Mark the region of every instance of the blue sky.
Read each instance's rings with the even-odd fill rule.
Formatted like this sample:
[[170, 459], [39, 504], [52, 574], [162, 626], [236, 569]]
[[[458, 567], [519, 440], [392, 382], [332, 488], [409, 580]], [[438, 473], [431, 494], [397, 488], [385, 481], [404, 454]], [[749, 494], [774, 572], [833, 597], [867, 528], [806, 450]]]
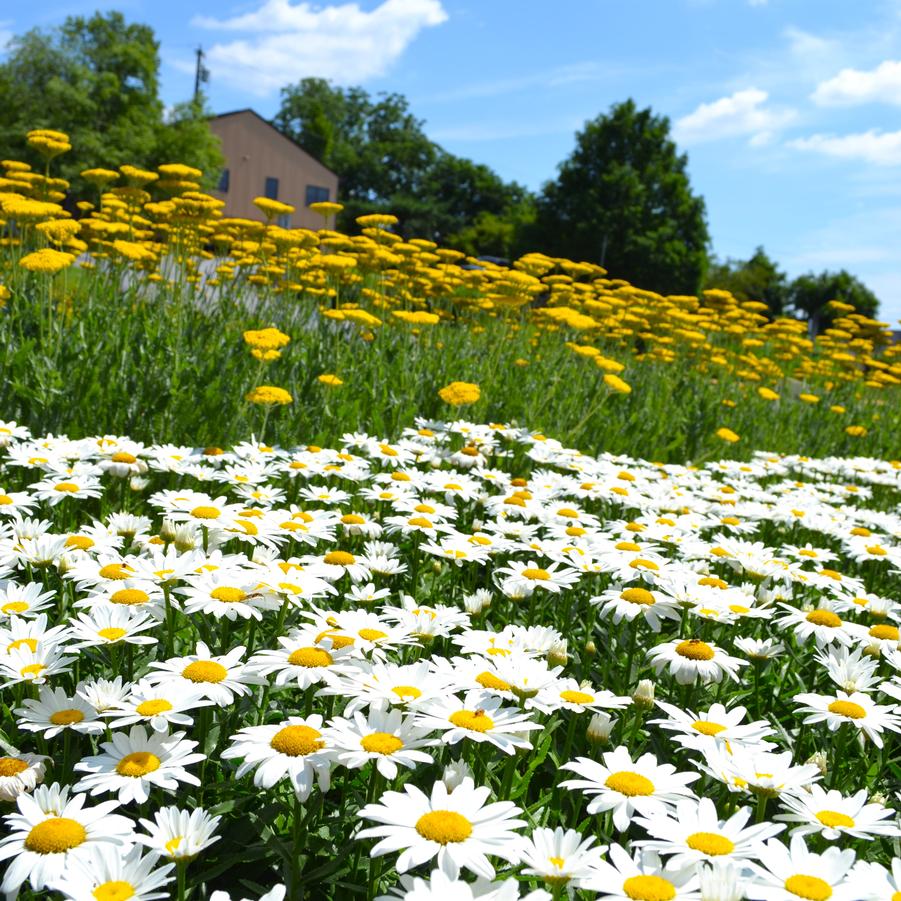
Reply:
[[278, 87], [310, 74], [406, 95], [430, 136], [448, 149], [492, 166], [502, 175], [537, 189], [572, 148], [580, 124], [628, 96], [671, 118], [679, 147], [688, 153], [692, 184], [706, 199], [714, 250], [721, 256], [746, 257], [761, 243], [790, 274], [843, 266], [860, 276], [882, 299], [881, 317], [896, 324], [901, 308], [901, 0], [423, 0], [359, 0], [355, 3], [304, 3], [293, 0], [125, 0], [110, 5], [100, 0], [46, 0], [39, 4], [0, 3], [0, 39], [35, 26], [52, 27], [69, 15], [115, 8], [154, 27], [161, 42], [163, 94], [167, 103], [189, 98], [193, 83], [193, 48], [200, 42], [208, 52], [210, 102], [216, 112], [249, 106], [270, 117], [278, 107]]

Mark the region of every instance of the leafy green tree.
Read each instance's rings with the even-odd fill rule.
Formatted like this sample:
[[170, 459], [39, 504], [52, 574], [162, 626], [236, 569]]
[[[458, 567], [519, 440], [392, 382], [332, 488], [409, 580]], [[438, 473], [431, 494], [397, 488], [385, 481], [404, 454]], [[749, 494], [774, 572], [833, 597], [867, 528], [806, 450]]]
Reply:
[[742, 301], [752, 300], [766, 303], [773, 315], [780, 315], [784, 310], [788, 294], [788, 282], [785, 273], [781, 271], [775, 261], [770, 258], [762, 246], [758, 246], [752, 256], [747, 260], [726, 259], [722, 262], [714, 258], [710, 261], [704, 283], [705, 288], [716, 288], [728, 290], [738, 299]]
[[654, 115], [650, 109], [639, 110], [631, 99], [590, 121], [576, 134], [576, 148], [559, 166], [557, 178], [546, 183], [538, 199], [536, 224], [530, 236], [535, 250], [604, 265], [614, 277], [625, 278], [637, 286], [666, 294], [695, 293], [700, 288], [707, 263], [708, 232], [703, 198], [692, 193], [686, 169], [687, 157], [679, 154], [670, 136], [669, 119]]
[[[282, 90], [281, 106], [272, 124], [338, 174], [344, 212], [339, 219], [339, 227], [352, 228], [354, 219], [361, 214], [378, 211], [395, 213], [400, 219], [402, 233], [444, 242], [473, 224], [480, 215], [487, 213], [504, 220], [507, 212], [525, 201], [529, 193], [519, 185], [506, 183], [488, 167], [446, 152], [426, 136], [423, 122], [412, 115], [405, 97], [395, 93], [372, 96], [360, 87], [340, 88], [323, 79], [307, 78]], [[493, 252], [501, 245], [492, 238], [491, 249], [479, 248], [478, 253]]]
[[[34, 29], [12, 40], [6, 59], [0, 65], [0, 149], [5, 157], [31, 160], [33, 156], [26, 144], [25, 133], [41, 126], [68, 133], [74, 148], [54, 163], [54, 172], [72, 180], [84, 169], [99, 166], [113, 167], [126, 163], [149, 167], [165, 162], [181, 161], [216, 175], [222, 161], [219, 146], [196, 103], [179, 106], [167, 122], [159, 95], [159, 45], [150, 26], [126, 22], [121, 12], [68, 17], [62, 25], [51, 30]], [[169, 155], [178, 152], [178, 160]]]
[[824, 271], [818, 274], [810, 273], [798, 277], [790, 285], [788, 291], [788, 299], [791, 306], [796, 312], [807, 314], [817, 330], [828, 325], [837, 315], [826, 306], [831, 300], [838, 300], [853, 306], [857, 312], [870, 317], [876, 316], [879, 306], [879, 301], [875, 294], [857, 278], [845, 270], [834, 272]]

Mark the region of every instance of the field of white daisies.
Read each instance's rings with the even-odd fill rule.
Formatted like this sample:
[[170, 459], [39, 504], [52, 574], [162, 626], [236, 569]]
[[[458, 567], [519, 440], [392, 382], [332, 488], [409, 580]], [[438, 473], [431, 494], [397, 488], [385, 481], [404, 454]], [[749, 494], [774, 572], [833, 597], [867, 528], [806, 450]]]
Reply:
[[897, 901], [901, 898], [899, 601], [901, 462], [756, 454], [750, 462], [678, 466], [608, 455], [593, 458], [525, 428], [418, 420], [398, 436], [347, 434], [336, 448], [244, 443], [229, 449], [143, 444], [113, 434], [73, 441], [0, 421], [0, 864], [6, 897], [107, 901], [374, 898], [422, 900], [601, 898], [610, 901]]

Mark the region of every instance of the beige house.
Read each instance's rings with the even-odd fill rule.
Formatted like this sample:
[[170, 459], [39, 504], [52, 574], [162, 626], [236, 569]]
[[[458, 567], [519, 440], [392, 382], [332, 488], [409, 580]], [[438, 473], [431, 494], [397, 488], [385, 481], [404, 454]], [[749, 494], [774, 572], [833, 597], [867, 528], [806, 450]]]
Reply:
[[[264, 196], [295, 206], [294, 215], [279, 217], [278, 224], [287, 228], [303, 227], [317, 229], [323, 226], [323, 217], [306, 209], [313, 202], [337, 199], [339, 177], [251, 109], [245, 109], [216, 116], [210, 120], [211, 130], [220, 138], [226, 162], [214, 195], [225, 201], [224, 216], [263, 220], [263, 216], [253, 203], [254, 198]], [[333, 219], [327, 225], [333, 227]]]

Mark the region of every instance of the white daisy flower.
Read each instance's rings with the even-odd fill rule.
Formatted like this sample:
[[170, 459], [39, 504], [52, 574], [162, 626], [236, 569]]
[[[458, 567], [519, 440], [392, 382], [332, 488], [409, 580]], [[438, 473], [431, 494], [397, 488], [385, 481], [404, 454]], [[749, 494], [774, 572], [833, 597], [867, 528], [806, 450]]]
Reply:
[[677, 639], [657, 645], [650, 650], [647, 656], [658, 675], [665, 669], [673, 676], [678, 684], [693, 684], [698, 681], [702, 683], [719, 682], [726, 676], [734, 681], [738, 680], [738, 668], [749, 665], [746, 661], [730, 656], [715, 645], [696, 639]]
[[336, 718], [330, 721], [326, 734], [330, 744], [335, 750], [335, 758], [338, 763], [352, 769], [362, 767], [373, 761], [379, 772], [388, 779], [395, 779], [399, 765], [413, 770], [418, 763], [432, 763], [432, 756], [418, 749], [432, 745], [434, 741], [426, 738], [431, 730], [418, 728], [411, 717], [404, 719], [402, 712], [397, 708], [389, 709], [385, 706], [373, 706], [365, 717], [361, 711], [354, 712], [352, 719]]
[[791, 835], [819, 834], [828, 841], [837, 841], [844, 835], [862, 839], [870, 839], [880, 836], [897, 836], [901, 834], [896, 811], [875, 802], [868, 803], [867, 789], [862, 789], [851, 796], [846, 797], [839, 791], [834, 789], [827, 791], [818, 785], [811, 785], [808, 791], [795, 796], [787, 795], [780, 800], [787, 813], [778, 815], [773, 819], [792, 824], [799, 824], [792, 829]]
[[142, 848], [135, 844], [124, 857], [117, 849], [110, 849], [99, 845], [92, 848], [90, 854], [73, 860], [60, 880], [52, 887], [70, 901], [151, 901], [172, 897], [165, 887], [173, 881], [172, 871], [175, 864], [158, 865], [159, 860], [156, 854], [143, 855]]
[[518, 749], [528, 749], [533, 746], [523, 734], [545, 728], [531, 719], [517, 707], [502, 707], [503, 699], [482, 690], [472, 690], [462, 699], [454, 695], [430, 701], [417, 711], [415, 724], [429, 731], [445, 730], [440, 738], [443, 743], [453, 745], [464, 739], [491, 744], [507, 754], [513, 754]]
[[299, 801], [306, 801], [316, 782], [323, 793], [329, 789], [330, 774], [335, 755], [323, 730], [323, 719], [319, 714], [305, 718], [292, 716], [280, 723], [244, 728], [230, 738], [231, 745], [221, 753], [222, 759], [242, 759], [236, 775], [239, 779], [254, 770], [254, 785], [268, 789], [284, 778], [289, 778]]
[[809, 851], [802, 836], [794, 835], [788, 848], [777, 839], [770, 839], [759, 854], [760, 865], [755, 865], [754, 870], [758, 878], [746, 886], [747, 898], [762, 901], [827, 901], [859, 901], [862, 895], [860, 886], [849, 878], [856, 854], [852, 849], [841, 850], [833, 846], [820, 855]]
[[134, 840], [150, 849], [160, 856], [169, 860], [186, 862], [191, 860], [220, 839], [214, 834], [222, 818], [218, 816], [212, 816], [203, 809], [197, 809], [190, 811], [181, 809], [176, 806], [168, 806], [155, 811], [153, 820], [141, 819], [140, 824], [147, 834], [135, 834]]
[[582, 757], [562, 765], [561, 769], [573, 771], [584, 778], [568, 780], [559, 784], [561, 788], [582, 789], [587, 795], [592, 796], [587, 808], [589, 814], [612, 811], [614, 828], [625, 832], [636, 812], [647, 817], [665, 814], [669, 806], [680, 798], [693, 795], [688, 784], [700, 778], [700, 774], [692, 772], [679, 773], [672, 764], [659, 764], [654, 754], [646, 753], [633, 762], [626, 746], [622, 746], [603, 754], [601, 762]]
[[820, 695], [812, 693], [803, 693], [794, 696], [794, 701], [799, 702], [798, 713], [807, 714], [803, 720], [805, 724], [824, 722], [829, 730], [833, 732], [837, 730], [843, 725], [850, 724], [880, 748], [883, 744], [882, 732], [886, 730], [893, 732], [901, 732], [901, 716], [894, 712], [895, 708], [887, 705], [878, 705], [867, 695], [861, 692], [847, 693], [839, 690], [835, 695]]
[[42, 685], [39, 689], [38, 699], [24, 699], [23, 706], [14, 710], [18, 718], [17, 725], [27, 731], [42, 732], [45, 739], [53, 738], [67, 729], [84, 734], [98, 734], [104, 732], [105, 726], [98, 716], [94, 708], [79, 696], [69, 697], [63, 689]]
[[203, 697], [199, 691], [186, 690], [175, 682], [156, 684], [146, 680], [142, 680], [132, 687], [127, 697], [104, 709], [104, 715], [109, 718], [109, 728], [113, 730], [139, 723], [147, 723], [154, 731], [164, 733], [172, 726], [191, 727], [195, 720], [186, 712], [213, 703]]
[[199, 779], [186, 771], [185, 767], [204, 759], [206, 755], [192, 752], [198, 743], [190, 740], [183, 740], [184, 732], [165, 735], [152, 731], [148, 734], [143, 725], [133, 725], [127, 735], [122, 732], [113, 733], [111, 741], [101, 743], [102, 754], [85, 757], [74, 766], [75, 771], [88, 773], [74, 787], [75, 792], [89, 792], [93, 795], [117, 791], [119, 804], [144, 803], [149, 797], [151, 788], [158, 787], [167, 791], [178, 791], [180, 782], [198, 786]]
[[0, 756], [0, 800], [9, 802], [15, 800], [21, 793], [33, 791], [37, 785], [43, 781], [46, 766], [45, 761], [50, 760], [47, 756], [15, 751], [11, 751], [7, 756]]
[[129, 819], [111, 812], [119, 806], [118, 801], [107, 801], [89, 808], [83, 807], [87, 796], [79, 795], [69, 799], [69, 788], [54, 784], [35, 788], [34, 794], [22, 793], [16, 799], [18, 813], [9, 814], [4, 817], [9, 834], [0, 841], [0, 861], [9, 860], [0, 891], [14, 894], [26, 880], [35, 891], [57, 884], [68, 868], [78, 861], [91, 861], [94, 846], [111, 846], [118, 850], [133, 844], [133, 824]]
[[356, 839], [375, 838], [381, 839], [370, 851], [372, 857], [402, 851], [395, 864], [398, 873], [403, 873], [436, 857], [438, 867], [451, 879], [456, 879], [462, 868], [491, 880], [496, 873], [487, 856], [498, 856], [514, 864], [519, 860], [520, 837], [514, 832], [526, 823], [517, 817], [521, 810], [508, 800], [485, 805], [491, 789], [484, 787], [474, 787], [472, 780], [467, 778], [450, 793], [442, 781], [435, 782], [429, 796], [411, 784], [404, 785], [404, 792], [386, 791], [376, 804], [368, 804], [359, 811], [359, 816], [381, 824], [359, 830]]
[[619, 845], [615, 844], [610, 846], [608, 854], [610, 862], [600, 861], [595, 869], [593, 878], [586, 878], [582, 886], [598, 893], [598, 901], [692, 901], [701, 901], [701, 896], [698, 892], [698, 877], [690, 870], [675, 871], [664, 870], [658, 858], [652, 854], [645, 854], [633, 859], [626, 850]]
[[537, 827], [521, 846], [521, 862], [524, 874], [537, 877], [554, 887], [571, 886], [579, 889], [586, 880], [592, 878], [607, 849], [606, 845], [595, 845], [595, 836], [586, 837], [574, 829], [565, 830], [559, 826], [554, 829]]

